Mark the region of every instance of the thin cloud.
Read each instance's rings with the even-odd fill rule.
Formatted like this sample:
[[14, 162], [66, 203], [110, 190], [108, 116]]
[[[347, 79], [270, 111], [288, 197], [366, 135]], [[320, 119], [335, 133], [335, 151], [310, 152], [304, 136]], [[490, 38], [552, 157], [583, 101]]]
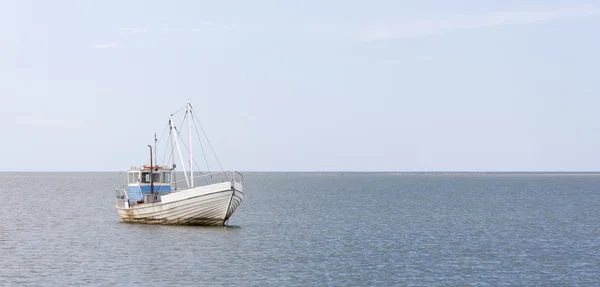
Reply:
[[147, 31], [146, 28], [133, 27], [131, 28], [122, 28], [121, 31], [132, 34], [145, 33]]
[[120, 45], [117, 43], [104, 43], [106, 44], [101, 44], [95, 45], [95, 48], [100, 49], [105, 49], [116, 48]]
[[218, 24], [216, 23], [211, 21], [207, 21], [202, 23], [205, 25], [212, 26], [214, 26]]
[[382, 23], [363, 27], [356, 32], [356, 39], [364, 41], [375, 41], [399, 38], [417, 38], [446, 33], [457, 30], [474, 29], [506, 25], [518, 25], [565, 19], [577, 18], [596, 15], [600, 15], [600, 7], [581, 5], [575, 6], [556, 8], [549, 8], [525, 11], [499, 12], [471, 15], [457, 15], [447, 16], [432, 20], [416, 20], [392, 23]]

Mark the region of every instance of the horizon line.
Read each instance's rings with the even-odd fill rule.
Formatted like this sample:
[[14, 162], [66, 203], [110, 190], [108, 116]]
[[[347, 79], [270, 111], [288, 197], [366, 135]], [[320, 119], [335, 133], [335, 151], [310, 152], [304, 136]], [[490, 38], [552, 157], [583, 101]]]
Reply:
[[[456, 174], [461, 173], [478, 174], [519, 174], [517, 173], [539, 174], [600, 174], [600, 170], [586, 170], [582, 171], [570, 170], [553, 171], [545, 170], [507, 170], [485, 171], [470, 171], [466, 170], [462, 171], [438, 170], [425, 171], [427, 170], [415, 171], [396, 171], [390, 170], [370, 171], [366, 170], [362, 171], [344, 170], [325, 171], [315, 170], [296, 170], [298, 171], [290, 170], [268, 170], [246, 171], [236, 170], [237, 172], [244, 173], [337, 173], [335, 174], [344, 173], [384, 173], [388, 174], [392, 173], [405, 174], [420, 174], [433, 173], [438, 174], [443, 173]], [[100, 170], [83, 170], [79, 171], [59, 170], [0, 170], [0, 173], [125, 173], [128, 171]], [[176, 171], [180, 173], [184, 171]], [[218, 173], [223, 171], [221, 171], [212, 173]]]

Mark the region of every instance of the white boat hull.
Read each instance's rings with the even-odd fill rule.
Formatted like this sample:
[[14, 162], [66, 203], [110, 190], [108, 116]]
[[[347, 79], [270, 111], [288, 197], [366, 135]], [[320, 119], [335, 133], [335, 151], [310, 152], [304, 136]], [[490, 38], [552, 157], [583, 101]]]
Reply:
[[188, 189], [167, 194], [161, 196], [161, 202], [153, 203], [136, 204], [128, 208], [116, 206], [118, 214], [124, 222], [155, 224], [188, 225], [196, 225], [223, 226], [241, 203], [243, 199], [243, 185], [239, 182], [222, 182]]

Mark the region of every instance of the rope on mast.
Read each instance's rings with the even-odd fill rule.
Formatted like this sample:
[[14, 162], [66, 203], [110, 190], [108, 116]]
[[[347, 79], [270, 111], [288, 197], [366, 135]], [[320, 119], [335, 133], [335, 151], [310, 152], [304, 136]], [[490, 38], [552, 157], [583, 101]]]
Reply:
[[[221, 163], [218, 158], [214, 149], [204, 130], [202, 126], [199, 122], [197, 118], [194, 118], [194, 120], [196, 120], [198, 126], [200, 126], [201, 131], [202, 129], [203, 134], [206, 139], [208, 144], [212, 151], [214, 156], [222, 171], [224, 172], [224, 170]], [[193, 110], [193, 107], [190, 105], [191, 110]], [[199, 134], [198, 132], [197, 134]]]
[[[205, 175], [204, 174], [201, 170], [202, 169], [198, 166], [197, 162], [192, 159], [191, 160], [191, 161], [196, 167], [201, 175]], [[189, 148], [188, 147], [183, 139], [184, 138], [179, 138], [181, 141], [181, 143], [184, 147], [187, 152], [189, 152]], [[176, 133], [181, 136], [181, 134], [177, 128], [176, 127], [174, 128]], [[182, 123], [181, 127], [183, 128], [183, 123], [185, 123], [185, 118], [186, 120], [185, 116], [183, 120], [182, 119]], [[203, 177], [206, 183], [209, 183], [208, 179], [205, 177]], [[180, 140], [176, 141], [179, 142], [179, 141]], [[187, 116], [187, 113], [186, 114]]]
[[[201, 140], [197, 129], [197, 125], [194, 125], [194, 130], [195, 128], [196, 133], [201, 149], [206, 165], [207, 169], [207, 171], [210, 175], [210, 167], [202, 144], [202, 140]], [[194, 117], [194, 113], [191, 113], [191, 116], [194, 121], [197, 119]]]

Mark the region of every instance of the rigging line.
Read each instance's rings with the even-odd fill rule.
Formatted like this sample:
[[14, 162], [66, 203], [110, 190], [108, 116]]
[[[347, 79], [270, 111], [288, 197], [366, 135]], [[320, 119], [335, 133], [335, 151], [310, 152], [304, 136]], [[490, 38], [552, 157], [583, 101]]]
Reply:
[[[183, 129], [183, 128], [187, 114], [187, 110], [186, 112], [186, 116], [184, 116], [180, 125], [180, 129], [176, 129], [178, 128], [175, 126], [174, 127], [176, 133], [177, 131], [178, 136], [178, 140], [180, 140], [181, 144], [185, 147], [187, 152], [189, 153], [189, 149], [186, 144], [184, 140], [183, 141], [182, 133], [179, 131]], [[191, 158], [190, 160], [192, 160]]]
[[[206, 174], [202, 172], [200, 168], [194, 160], [192, 158], [192, 163], [195, 164], [198, 169], [199, 169], [198, 172], [200, 172], [201, 176], [202, 175]], [[181, 140], [181, 144], [183, 145], [187, 152], [188, 151], [189, 153], [189, 149], [185, 142], [186, 141]], [[181, 134], [177, 128], [175, 128], [175, 132], [177, 132], [180, 136]]]
[[172, 155], [168, 158], [167, 162], [171, 160], [173, 157], [173, 155]]
[[[185, 148], [188, 153], [189, 153], [190, 150], [181, 136], [181, 133], [175, 127], [176, 132], [180, 135], [180, 139], [182, 144]], [[183, 117], [181, 125], [180, 124], [181, 130], [186, 122], [186, 120], [185, 122], [187, 116], [189, 116], [187, 109], [184, 117]], [[201, 169], [198, 165], [194, 160], [193, 158], [190, 158], [191, 163], [195, 164], [199, 171], [201, 175], [205, 175], [204, 174], [201, 170]], [[191, 109], [191, 104], [190, 107]], [[191, 115], [191, 110], [190, 113]]]
[[[167, 128], [168, 130], [169, 125], [166, 125], [165, 128], [162, 133], [160, 138], [155, 143], [156, 147], [158, 147], [162, 141], [163, 138], [165, 133], [166, 133]], [[155, 140], [156, 138], [156, 133], [155, 135]], [[156, 160], [158, 160], [157, 158]], [[149, 161], [148, 162], [149, 164]]]
[[[182, 121], [180, 125], [180, 129], [182, 129], [185, 122], [185, 115], [182, 119]], [[181, 133], [179, 133], [179, 130], [176, 129], [177, 133], [178, 131], [179, 135], [181, 135]], [[176, 126], [174, 127], [176, 128]], [[187, 112], [186, 113], [187, 115]]]
[[179, 109], [170, 115], [172, 116], [184, 109], [187, 107], [185, 106], [183, 106], [183, 107]]
[[165, 154], [166, 153], [170, 150], [169, 157], [167, 161], [163, 161], [165, 162], [167, 166], [171, 166], [174, 170], [173, 163], [174, 165], [176, 161], [174, 152], [176, 147], [174, 142], [173, 142], [171, 137], [174, 135], [172, 135], [172, 131], [170, 128], [169, 131], [167, 142], [167, 146], [165, 150]]
[[[202, 140], [201, 140], [197, 129], [197, 125], [194, 125], [194, 128], [196, 132], [197, 137], [199, 141], [202, 153], [207, 167], [207, 170], [209, 174], [211, 173], [210, 170], [209, 164], [202, 144]], [[194, 113], [190, 113], [191, 116], [193, 120], [195, 120]]]
[[170, 157], [169, 160], [167, 161], [165, 161], [166, 155], [169, 149], [170, 141], [167, 141], [166, 147], [164, 151], [162, 162], [164, 164], [166, 163], [168, 166], [168, 161], [169, 161], [170, 161]]
[[[201, 169], [196, 162], [192, 159], [190, 159], [193, 164], [198, 168], [198, 171], [202, 177], [206, 173], [203, 173]], [[187, 152], [189, 152], [189, 148], [188, 147], [183, 139], [179, 138], [180, 141], [182, 145], [183, 145]], [[180, 136], [181, 134], [177, 128], [178, 127], [174, 127], [176, 134], [177, 132]], [[185, 122], [185, 117], [182, 121], [181, 127], [183, 127], [183, 123]], [[205, 176], [204, 179], [208, 185], [208, 178], [207, 180]]]
[[171, 161], [173, 158], [173, 154], [171, 154], [167, 160], [167, 162]]
[[[186, 106], [184, 106], [173, 113], [172, 112], [171, 117], [175, 114], [186, 108]], [[184, 116], [180, 125], [181, 129], [182, 128], [185, 121], [185, 116]], [[175, 126], [173, 126], [177, 133], [181, 135], [177, 129], [177, 127]], [[161, 140], [164, 133], [164, 131], [163, 130], [163, 135], [161, 135]], [[173, 146], [173, 150], [175, 148], [174, 144]], [[167, 129], [169, 126], [171, 125], [167, 125]], [[168, 133], [171, 134], [171, 132]], [[182, 141], [181, 141], [182, 143], [184, 142]], [[187, 115], [187, 110], [186, 113]], [[166, 128], [165, 129], [166, 131]], [[160, 143], [160, 140], [159, 141]]]
[[[163, 157], [163, 162], [167, 163], [167, 166], [169, 166], [168, 163], [172, 161], [174, 165], [175, 163], [175, 157], [174, 152], [176, 147], [174, 143], [172, 141], [168, 141], [167, 147], [165, 150], [165, 154]], [[176, 191], [177, 189], [177, 183], [176, 176], [177, 172], [173, 170], [175, 169], [174, 167], [173, 169], [171, 183], [173, 183], [173, 186]], [[164, 159], [166, 156], [167, 151], [171, 150], [169, 157], [166, 161]], [[169, 139], [172, 135], [173, 131], [169, 130]], [[176, 130], [177, 130], [175, 126], [174, 128]]]
[[[195, 161], [193, 161], [194, 165], [198, 168], [198, 170], [203, 177], [206, 174], [202, 173], [201, 169]], [[204, 179], [207, 184], [209, 184], [209, 182], [207, 178], [205, 176]], [[211, 176], [209, 172], [207, 175], [210, 175], [211, 180], [212, 178], [212, 174]]]
[[[202, 140], [200, 139], [196, 124], [195, 123], [199, 121], [197, 120], [196, 119], [194, 115], [196, 113], [193, 110], [192, 104], [188, 102], [188, 103], [190, 107], [188, 116], [191, 116], [194, 121], [194, 128], [200, 145], [204, 160], [205, 160], [207, 170], [207, 174], [211, 174], [210, 169], [210, 167], [203, 147]], [[194, 165], [197, 167], [201, 174], [202, 174], [201, 170], [202, 170], [196, 161], [193, 161]], [[205, 180], [208, 184], [208, 181], [205, 177]], [[211, 180], [212, 179], [212, 175], [210, 175]], [[187, 111], [186, 114], [187, 116]]]
[[[181, 142], [187, 150], [189, 153], [189, 150], [185, 144], [185, 142], [181, 137], [182, 134], [178, 131], [181, 129], [182, 129], [185, 122], [185, 118], [184, 116], [180, 125], [180, 129], [177, 129], [177, 126], [173, 126], [173, 128], [178, 135], [178, 141], [182, 141]], [[184, 164], [183, 162], [182, 164]]]
[[[155, 144], [156, 144], [156, 149], [157, 147], [157, 150], [161, 143], [165, 133], [168, 127], [168, 125], [163, 132], [161, 136]], [[163, 156], [163, 160], [162, 163], [164, 163], [164, 160], [166, 156], [166, 153], [168, 149], [168, 144], [169, 144], [167, 141], [167, 148], [165, 148], [165, 152]], [[157, 159], [156, 158], [158, 164], [158, 157]]]
[[166, 125], [165, 128], [162, 133], [160, 137], [157, 142], [157, 147], [160, 144], [164, 136], [164, 133], [165, 135], [167, 128], [168, 130], [168, 125]]
[[169, 129], [169, 134], [167, 138], [167, 142], [165, 147], [165, 151], [164, 151], [162, 163], [168, 166], [169, 166], [169, 161], [171, 160], [171, 156], [167, 161], [165, 161], [166, 155], [170, 148], [173, 144], [171, 140], [168, 140], [172, 137], [171, 136], [170, 124], [168, 124], [165, 129], [165, 130], [161, 136], [161, 138], [159, 141], [159, 143], [162, 139], [162, 138], [166, 132], [167, 129]]
[[[221, 171], [225, 171], [224, 170], [217, 156], [215, 151], [210, 142], [210, 141], [207, 136], [205, 131], [204, 130], [202, 126], [199, 122], [198, 119], [194, 118], [197, 122], [198, 125], [202, 131], [205, 137], [206, 138], [210, 148], [218, 163], [221, 169]], [[193, 110], [193, 109], [190, 105], [190, 109]]]
[[[154, 139], [154, 147], [152, 148], [156, 149], [153, 151], [156, 153], [158, 149], [158, 146], [160, 146], [162, 138], [163, 137], [167, 127], [164, 128], [166, 129], [164, 129], [160, 139], [157, 140], [156, 138], [156, 134], [155, 132]], [[154, 159], [156, 160], [155, 164], [158, 165], [158, 158]], [[147, 161], [148, 165], [150, 164], [149, 160]]]

